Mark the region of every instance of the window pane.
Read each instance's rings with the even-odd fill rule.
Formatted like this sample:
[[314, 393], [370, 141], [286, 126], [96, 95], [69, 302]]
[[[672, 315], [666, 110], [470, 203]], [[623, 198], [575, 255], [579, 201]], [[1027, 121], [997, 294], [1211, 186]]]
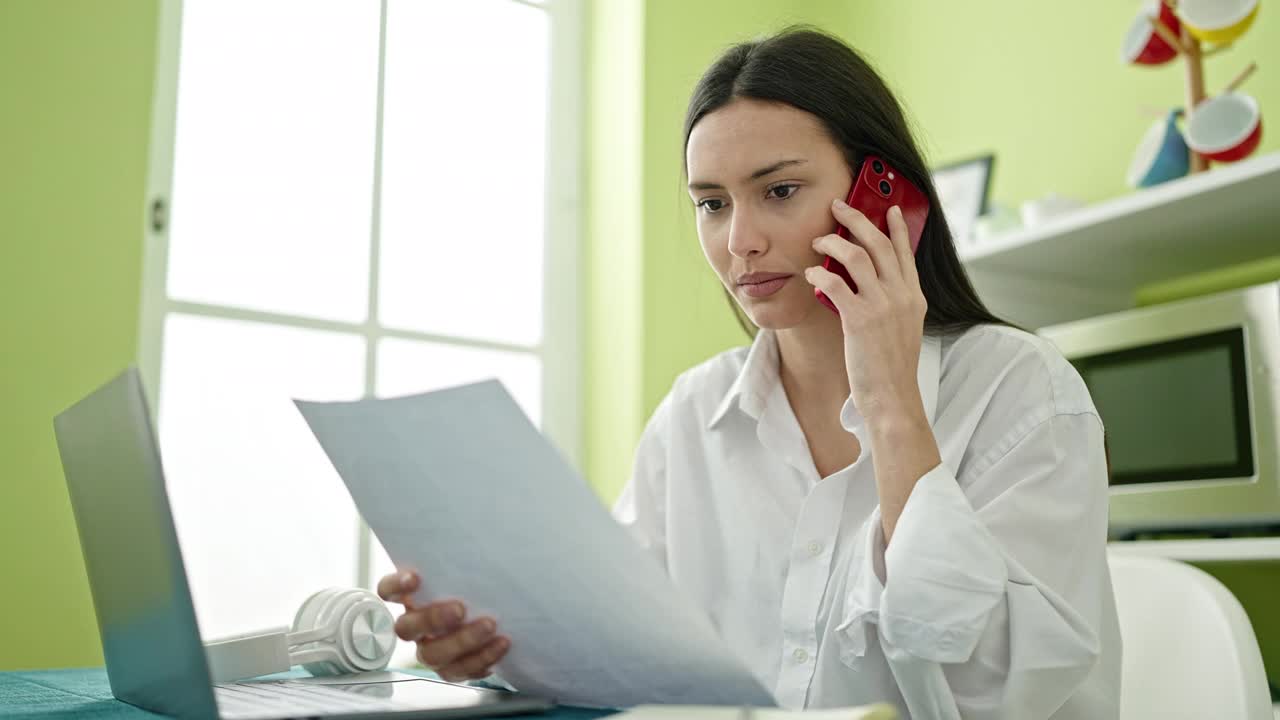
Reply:
[[170, 496], [202, 633], [207, 638], [291, 623], [296, 610], [310, 593], [333, 585], [350, 586], [356, 582], [357, 518], [350, 496], [292, 402], [293, 397], [322, 400], [350, 400], [362, 396], [365, 342], [359, 336], [175, 314], [167, 318], [160, 395], [160, 437]]
[[536, 426], [541, 416], [541, 362], [535, 354], [497, 351], [390, 338], [380, 341], [378, 348], [376, 393], [382, 397], [412, 394], [494, 378], [499, 379]]
[[362, 0], [188, 0], [184, 4], [175, 149], [168, 285], [171, 298], [356, 322], [367, 316], [379, 28], [379, 4]]
[[395, 0], [389, 3], [384, 98], [379, 320], [386, 325], [445, 335], [488, 339], [524, 345], [538, 344], [541, 334], [545, 172], [545, 133], [548, 85], [549, 35], [547, 11], [507, 0], [470, 0], [466, 2], [427, 2]]

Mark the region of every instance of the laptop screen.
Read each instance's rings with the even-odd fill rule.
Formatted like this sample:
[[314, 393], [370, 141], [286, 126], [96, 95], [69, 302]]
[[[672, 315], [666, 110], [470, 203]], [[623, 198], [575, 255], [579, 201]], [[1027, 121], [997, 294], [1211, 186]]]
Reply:
[[131, 368], [55, 418], [55, 431], [95, 608], [111, 689], [116, 698], [147, 709], [180, 717], [217, 717], [217, 710], [165, 488], [160, 460], [138, 372]]

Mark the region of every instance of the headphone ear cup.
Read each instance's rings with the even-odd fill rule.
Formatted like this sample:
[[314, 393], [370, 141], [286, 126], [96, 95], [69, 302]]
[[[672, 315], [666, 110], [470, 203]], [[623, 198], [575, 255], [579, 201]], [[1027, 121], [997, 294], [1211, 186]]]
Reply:
[[293, 632], [305, 632], [337, 624], [335, 631], [325, 638], [290, 649], [297, 654], [306, 651], [320, 651], [326, 659], [304, 663], [303, 667], [313, 675], [329, 675], [380, 670], [388, 665], [395, 647], [394, 620], [385, 603], [367, 590], [359, 589], [330, 588], [314, 594], [300, 607], [294, 621]]
[[312, 594], [305, 600], [296, 613], [292, 626], [292, 632], [300, 632], [312, 630], [322, 625], [318, 620], [322, 607], [334, 594], [340, 592], [341, 588], [326, 588]]
[[[292, 628], [293, 633], [307, 632], [321, 628], [328, 624], [328, 616], [334, 599], [342, 593], [344, 589], [331, 587], [316, 592], [307, 598], [297, 611]], [[340, 654], [334, 646], [341, 634], [340, 628], [327, 637], [291, 648], [291, 653], [299, 653], [303, 651], [320, 651], [331, 659], [306, 663], [302, 666], [312, 675], [334, 675], [349, 672], [342, 667]]]
[[396, 637], [394, 631], [394, 618], [384, 602], [374, 594], [366, 590], [356, 590], [345, 607], [340, 625], [341, 638], [348, 664], [356, 672], [380, 670], [388, 666], [396, 645]]

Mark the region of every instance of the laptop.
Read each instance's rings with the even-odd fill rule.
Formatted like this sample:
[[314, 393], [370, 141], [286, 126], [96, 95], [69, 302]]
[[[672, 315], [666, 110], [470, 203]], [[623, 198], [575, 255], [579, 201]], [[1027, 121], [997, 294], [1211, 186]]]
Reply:
[[551, 701], [518, 693], [454, 684], [390, 672], [300, 680], [273, 680], [212, 684], [172, 518], [157, 444], [137, 369], [130, 368], [55, 418], [55, 432], [93, 598], [111, 690], [115, 698], [143, 709], [180, 718], [264, 718], [321, 717], [350, 718], [473, 718], [545, 711], [555, 706]]

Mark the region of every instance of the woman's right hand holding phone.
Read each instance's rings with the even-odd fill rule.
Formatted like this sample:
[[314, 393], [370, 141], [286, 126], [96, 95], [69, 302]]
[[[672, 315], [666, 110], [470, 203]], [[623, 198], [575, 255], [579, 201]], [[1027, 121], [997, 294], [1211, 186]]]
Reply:
[[466, 621], [466, 606], [460, 600], [443, 600], [416, 608], [409, 597], [421, 585], [416, 573], [405, 571], [386, 575], [377, 583], [377, 593], [383, 600], [402, 604], [407, 609], [395, 622], [395, 633], [402, 639], [417, 643], [417, 660], [448, 682], [458, 682], [469, 679], [481, 679], [491, 674], [493, 666], [505, 656], [510, 646], [510, 638], [497, 634], [496, 621], [490, 617], [482, 617]]

